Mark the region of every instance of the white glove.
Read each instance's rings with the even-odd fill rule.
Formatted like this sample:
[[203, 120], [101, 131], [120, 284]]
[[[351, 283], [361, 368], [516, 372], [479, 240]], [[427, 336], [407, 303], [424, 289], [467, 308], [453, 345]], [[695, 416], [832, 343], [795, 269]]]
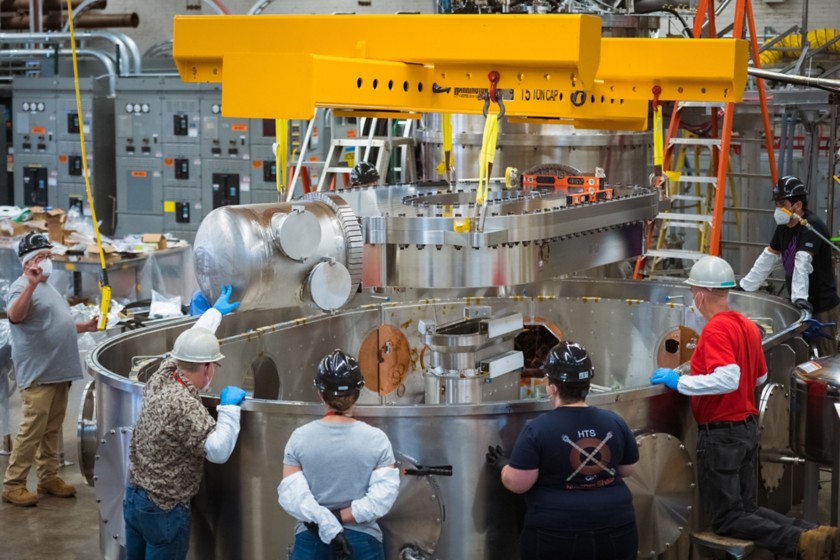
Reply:
[[770, 274], [775, 266], [781, 259], [781, 255], [770, 252], [769, 248], [765, 248], [756, 260], [752, 268], [747, 275], [740, 280], [740, 286], [746, 291], [753, 291], [757, 290]]
[[218, 416], [214, 430], [208, 435], [204, 446], [207, 460], [214, 463], [225, 463], [231, 455], [236, 444], [240, 428], [240, 417], [241, 407], [234, 405], [219, 405], [217, 408]]
[[344, 527], [328, 509], [318, 504], [313, 495], [306, 479], [302, 471], [299, 471], [283, 479], [278, 487], [278, 502], [285, 511], [300, 521], [306, 522], [308, 521], [317, 523], [319, 528], [319, 539], [328, 545]]
[[812, 255], [806, 251], [797, 251], [795, 255], [795, 262], [791, 285], [791, 301], [796, 302], [799, 300], [808, 300], [809, 286], [809, 275], [813, 272], [812, 259]]
[[364, 523], [375, 520], [385, 515], [393, 505], [399, 492], [400, 485], [399, 470], [394, 467], [384, 467], [373, 470], [369, 480], [368, 490], [364, 497], [351, 502], [351, 509], [353, 517], [357, 523]]

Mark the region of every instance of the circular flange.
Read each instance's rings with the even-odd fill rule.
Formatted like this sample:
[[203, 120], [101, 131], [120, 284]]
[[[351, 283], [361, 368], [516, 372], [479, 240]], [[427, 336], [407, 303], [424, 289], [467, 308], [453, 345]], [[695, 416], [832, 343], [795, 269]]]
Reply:
[[306, 211], [304, 207], [294, 206], [292, 212], [287, 214], [275, 214], [271, 219], [271, 225], [277, 246], [284, 255], [296, 261], [302, 261], [311, 256], [321, 243], [321, 227], [318, 218], [312, 213]]
[[128, 478], [130, 441], [134, 430], [128, 427], [121, 427], [109, 430], [99, 442], [94, 468], [95, 492], [99, 506], [101, 521], [101, 530], [111, 538], [119, 542], [121, 546], [125, 547], [125, 535], [123, 511], [123, 500]]
[[789, 397], [780, 383], [769, 383], [762, 388], [759, 403], [759, 426], [760, 430], [759, 441], [760, 456], [759, 467], [761, 482], [766, 491], [776, 491], [785, 473], [787, 465], [774, 460], [775, 457], [788, 453], [789, 443]]
[[[386, 550], [386, 558], [401, 558], [400, 551], [407, 548], [420, 551], [425, 557], [432, 558], [437, 547], [444, 519], [445, 511], [440, 501], [440, 490], [432, 475], [421, 476], [403, 475], [400, 478], [400, 488], [396, 500], [388, 513], [378, 521], [385, 536]], [[399, 452], [395, 452], [397, 466], [399, 470], [417, 468], [416, 462]]]
[[690, 360], [699, 337], [698, 333], [692, 329], [684, 326], [679, 326], [666, 333], [658, 345], [657, 356], [656, 361], [657, 367], [675, 369], [680, 365]]
[[633, 503], [637, 519], [650, 520], [638, 527], [639, 547], [638, 558], [653, 558], [671, 548], [687, 528], [694, 495], [694, 473], [691, 459], [685, 447], [679, 439], [667, 433], [650, 433], [637, 436], [640, 458], [635, 474], [625, 480], [633, 495]]
[[334, 194], [316, 193], [305, 194], [300, 200], [321, 202], [330, 208], [335, 214], [336, 220], [345, 242], [344, 264], [350, 274], [354, 293], [361, 283], [362, 265], [364, 246], [364, 240], [359, 220], [349, 205], [339, 196]]
[[385, 324], [369, 332], [363, 341], [358, 353], [359, 363], [365, 383], [366, 388], [383, 396], [389, 394], [400, 386], [408, 373], [411, 358], [409, 342], [400, 329], [391, 325]]
[[91, 487], [94, 483], [94, 465], [96, 458], [97, 445], [96, 422], [96, 408], [95, 381], [88, 382], [83, 391], [77, 425], [78, 453], [78, 462], [81, 473], [86, 482]]
[[327, 311], [335, 310], [343, 306], [350, 298], [353, 292], [351, 291], [352, 281], [350, 273], [344, 265], [336, 261], [325, 261], [316, 265], [312, 270], [307, 281], [308, 290], [313, 301], [320, 309]]

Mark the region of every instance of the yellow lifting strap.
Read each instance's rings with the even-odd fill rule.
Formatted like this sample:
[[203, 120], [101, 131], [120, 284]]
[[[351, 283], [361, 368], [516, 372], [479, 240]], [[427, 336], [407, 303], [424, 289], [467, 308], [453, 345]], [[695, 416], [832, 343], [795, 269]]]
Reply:
[[84, 115], [82, 111], [74, 27], [72, 5], [72, 0], [67, 0], [68, 19], [74, 79], [76, 107], [80, 122], [79, 135], [81, 158], [88, 202], [91, 212], [91, 217], [93, 225], [101, 268], [100, 275], [100, 286], [101, 294], [100, 298], [98, 330], [104, 330], [107, 322], [111, 299], [111, 288], [108, 281], [108, 276], [104, 253], [91, 187], [85, 146]]
[[497, 143], [499, 124], [498, 115], [494, 114], [488, 114], [486, 118], [483, 135], [479, 163], [479, 183], [476, 195], [476, 207], [484, 204], [488, 195], [490, 174], [494, 160]]
[[454, 164], [452, 160], [452, 136], [451, 113], [442, 113], [442, 136], [443, 158], [436, 168], [437, 173], [448, 178], [450, 175], [450, 171]]
[[653, 161], [656, 176], [661, 178], [664, 159], [663, 117], [662, 108], [662, 104], [657, 104], [653, 116]]
[[283, 193], [287, 187], [289, 151], [288, 149], [289, 127], [289, 123], [288, 119], [275, 119], [276, 135], [275, 153], [276, 169], [276, 188], [278, 193]]

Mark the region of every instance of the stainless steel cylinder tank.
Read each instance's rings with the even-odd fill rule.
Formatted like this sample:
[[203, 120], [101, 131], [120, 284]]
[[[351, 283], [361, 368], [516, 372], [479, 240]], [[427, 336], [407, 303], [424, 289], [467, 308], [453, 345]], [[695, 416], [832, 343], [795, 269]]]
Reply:
[[[561, 163], [591, 174], [597, 167], [604, 168], [608, 181], [624, 184], [648, 184], [648, 179], [652, 138], [650, 131], [641, 133], [577, 129], [567, 125], [521, 123], [504, 120], [500, 123], [494, 166], [495, 174], [504, 176], [505, 168], [511, 166], [523, 170], [539, 164]], [[456, 176], [460, 178], [477, 178], [484, 125], [483, 115], [452, 115], [453, 153]], [[633, 16], [601, 15], [603, 37], [645, 37], [659, 29], [659, 18], [652, 16]], [[424, 126], [418, 137], [423, 146], [423, 163], [424, 175], [429, 178], [437, 177], [435, 169], [442, 159], [442, 115], [429, 113], [424, 116]]]
[[362, 244], [361, 230], [354, 213], [338, 196], [315, 193], [293, 203], [228, 206], [215, 209], [203, 219], [196, 235], [194, 247], [197, 284], [210, 302], [219, 296], [221, 285], [235, 286], [233, 298], [249, 309], [288, 307], [313, 304], [318, 308], [328, 310], [342, 307], [357, 290], [361, 278]]
[[[256, 397], [243, 405], [241, 434], [232, 458], [224, 465], [206, 464], [203, 488], [195, 501], [190, 558], [282, 558], [293, 541], [293, 520], [276, 503], [285, 443], [294, 429], [324, 413], [311, 382], [319, 357], [337, 347], [358, 353], [371, 336], [377, 341], [385, 325], [406, 338], [406, 374], [395, 388], [376, 392], [365, 388], [355, 415], [387, 432], [402, 468], [438, 467], [430, 474], [402, 477], [400, 496], [393, 510], [382, 521], [388, 558], [399, 558], [402, 550], [426, 559], [516, 559], [516, 541], [522, 505], [518, 497], [503, 489], [496, 474], [483, 464], [487, 446], [500, 444], [509, 449], [526, 422], [549, 408], [545, 399], [446, 405], [423, 404], [424, 386], [420, 355], [425, 343], [418, 327], [421, 320], [441, 324], [463, 316], [466, 306], [489, 306], [495, 316], [521, 313], [525, 324], [552, 325], [551, 332], [582, 343], [592, 354], [598, 388], [587, 401], [619, 412], [638, 435], [642, 453], [639, 478], [630, 479], [640, 531], [640, 557], [685, 558], [685, 539], [693, 497], [691, 459], [696, 433], [685, 397], [648, 384], [648, 376], [659, 363], [658, 350], [684, 322], [684, 308], [666, 301], [666, 295], [689, 296], [685, 286], [640, 282], [596, 281], [585, 279], [549, 282], [464, 296], [456, 293], [394, 292], [409, 301], [368, 304], [334, 313], [303, 317], [293, 311], [236, 313], [225, 318], [218, 333], [227, 359], [213, 385], [250, 384]], [[142, 383], [126, 378], [134, 355], [164, 354], [189, 321], [178, 321], [168, 326], [133, 332], [108, 340], [93, 351], [87, 363], [96, 380], [96, 420], [100, 446], [96, 453], [112, 466], [110, 482], [96, 482], [97, 497], [105, 504], [118, 502], [124, 482], [125, 436], [142, 406]], [[733, 307], [766, 323], [775, 334], [764, 341], [767, 350], [792, 335], [800, 314], [788, 302], [734, 293]], [[120, 520], [102, 509], [101, 544], [106, 558], [119, 558]], [[387, 344], [373, 346], [374, 356], [386, 356]], [[213, 394], [207, 394], [204, 401], [211, 408], [219, 402]]]
[[791, 404], [791, 445], [797, 453], [812, 461], [827, 464], [832, 463], [835, 435], [833, 428], [836, 415], [834, 405], [840, 402], [840, 356], [833, 356], [799, 364], [792, 373], [791, 386], [792, 399]]

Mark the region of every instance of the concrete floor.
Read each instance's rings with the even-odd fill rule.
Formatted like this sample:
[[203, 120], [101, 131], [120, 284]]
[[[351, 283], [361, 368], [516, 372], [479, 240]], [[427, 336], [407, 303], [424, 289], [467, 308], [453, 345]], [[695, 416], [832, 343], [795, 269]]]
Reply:
[[[62, 469], [61, 476], [66, 482], [76, 485], [77, 497], [65, 499], [42, 495], [37, 507], [23, 508], [4, 503], [0, 504], [0, 558], [11, 560], [88, 560], [102, 557], [99, 547], [99, 517], [94, 488], [86, 485], [79, 470], [78, 459], [76, 428], [82, 391], [90, 378], [86, 375], [85, 381], [73, 383], [64, 426], [65, 460], [74, 463]], [[822, 483], [819, 499], [819, 514], [821, 522], [828, 522], [830, 518], [830, 473], [823, 471], [820, 476]], [[15, 395], [9, 403], [14, 421], [18, 418], [20, 403], [19, 395]], [[750, 560], [773, 560], [773, 554], [758, 550], [750, 556]], [[28, 487], [30, 491], [35, 491], [37, 480], [33, 469], [30, 474]], [[0, 473], [4, 473], [8, 463], [8, 456], [0, 455]], [[710, 558], [695, 551], [694, 558]], [[795, 515], [801, 512], [798, 506], [790, 514]]]
[[[42, 495], [36, 507], [24, 508], [5, 503], [0, 504], [0, 558], [11, 560], [41, 560], [45, 559], [64, 560], [88, 560], [102, 557], [99, 548], [99, 518], [94, 489], [84, 483], [77, 461], [76, 427], [82, 390], [86, 384], [87, 378], [84, 382], [75, 382], [71, 387], [70, 399], [64, 425], [65, 461], [74, 463], [62, 469], [60, 475], [65, 481], [76, 486], [77, 494], [74, 498], [57, 498], [52, 496]], [[30, 473], [28, 485], [30, 492], [36, 492], [37, 478], [33, 469]], [[9, 401], [15, 418], [20, 405], [19, 394]], [[8, 464], [8, 456], [4, 455], [0, 457], [0, 472], [4, 472]]]

